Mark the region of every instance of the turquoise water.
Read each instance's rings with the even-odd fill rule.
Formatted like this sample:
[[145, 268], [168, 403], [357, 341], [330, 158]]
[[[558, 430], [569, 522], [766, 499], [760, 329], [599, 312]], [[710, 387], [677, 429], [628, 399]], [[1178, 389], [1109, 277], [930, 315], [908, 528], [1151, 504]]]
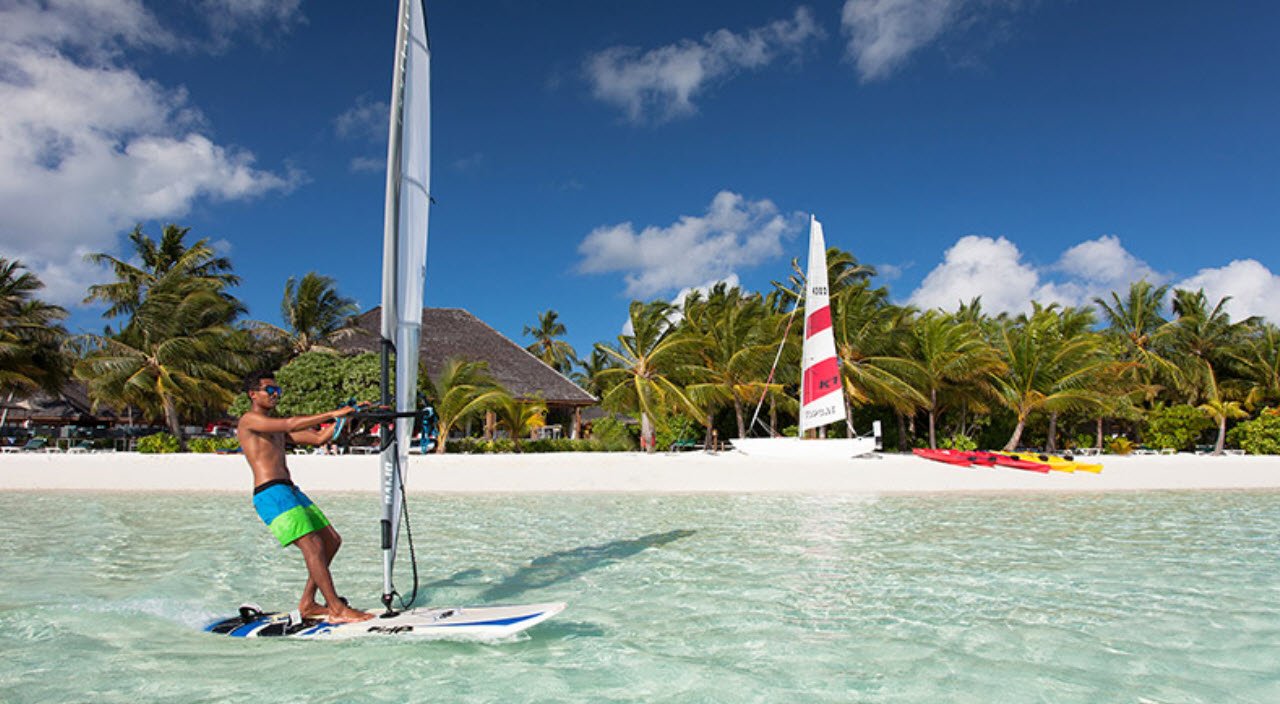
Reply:
[[[431, 604], [568, 601], [568, 611], [508, 642], [486, 644], [381, 640], [330, 642], [243, 641], [203, 634], [197, 627], [248, 599], [272, 608], [291, 608], [305, 573], [298, 553], [275, 547], [244, 497], [208, 494], [0, 494], [0, 701], [7, 702], [596, 702], [1280, 702], [1280, 493], [1248, 493], [985, 497], [605, 496], [410, 497], [419, 561]], [[373, 607], [381, 576], [370, 495], [319, 495], [319, 500], [347, 540], [334, 568], [338, 585], [358, 606]]]

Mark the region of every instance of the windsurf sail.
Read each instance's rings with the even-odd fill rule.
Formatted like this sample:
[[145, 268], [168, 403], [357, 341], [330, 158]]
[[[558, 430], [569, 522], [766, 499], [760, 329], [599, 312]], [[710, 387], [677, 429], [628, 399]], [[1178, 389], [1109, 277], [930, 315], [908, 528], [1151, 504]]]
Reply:
[[842, 390], [840, 370], [835, 348], [831, 314], [825, 241], [821, 224], [811, 215], [809, 250], [805, 297], [805, 324], [802, 357], [801, 408], [798, 428], [802, 432], [844, 420], [846, 416]]
[[[423, 0], [399, 0], [388, 144], [382, 294], [383, 403], [399, 412], [416, 412], [419, 352], [430, 198], [430, 53]], [[381, 546], [383, 553], [384, 578], [382, 600], [389, 611], [396, 592], [393, 577], [402, 506], [403, 488], [412, 424], [403, 420], [383, 425], [381, 461]], [[389, 376], [394, 358], [394, 387]]]

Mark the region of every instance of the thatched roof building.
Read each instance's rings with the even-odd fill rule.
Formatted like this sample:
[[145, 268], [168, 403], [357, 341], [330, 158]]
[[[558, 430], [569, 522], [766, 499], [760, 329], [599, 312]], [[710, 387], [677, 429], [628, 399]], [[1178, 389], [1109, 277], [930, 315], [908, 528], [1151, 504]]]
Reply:
[[109, 408], [101, 407], [95, 410], [89, 397], [86, 385], [82, 381], [72, 380], [66, 382], [56, 395], [39, 390], [23, 396], [16, 394], [6, 398], [0, 398], [0, 414], [8, 425], [42, 425], [46, 426], [116, 424], [127, 422], [127, 418]]
[[[490, 374], [513, 396], [520, 399], [539, 399], [550, 407], [577, 408], [594, 405], [598, 400], [569, 379], [467, 311], [456, 308], [423, 308], [422, 331], [419, 353], [429, 375], [436, 376], [450, 358], [487, 362]], [[381, 307], [376, 307], [357, 317], [357, 333], [336, 343], [337, 348], [345, 352], [375, 352], [379, 350]]]

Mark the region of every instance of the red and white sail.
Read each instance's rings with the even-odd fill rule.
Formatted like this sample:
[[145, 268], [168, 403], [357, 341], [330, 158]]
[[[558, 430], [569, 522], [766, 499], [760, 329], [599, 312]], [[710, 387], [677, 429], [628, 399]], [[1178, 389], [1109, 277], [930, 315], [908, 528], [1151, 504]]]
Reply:
[[811, 216], [809, 251], [805, 299], [805, 323], [802, 361], [801, 405], [799, 423], [800, 433], [846, 419], [839, 364], [836, 354], [832, 325], [825, 243], [821, 224]]

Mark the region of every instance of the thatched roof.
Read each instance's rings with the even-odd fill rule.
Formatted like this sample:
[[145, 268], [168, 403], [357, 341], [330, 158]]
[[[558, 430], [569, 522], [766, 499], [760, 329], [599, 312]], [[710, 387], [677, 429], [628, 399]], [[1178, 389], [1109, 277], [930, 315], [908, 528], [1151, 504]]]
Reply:
[[[420, 352], [428, 374], [435, 378], [448, 359], [455, 358], [488, 362], [489, 372], [514, 396], [523, 399], [537, 398], [551, 405], [589, 406], [596, 403], [596, 399], [560, 373], [467, 311], [455, 308], [423, 308]], [[335, 346], [345, 352], [372, 352], [380, 350], [378, 344], [381, 316], [380, 306], [357, 316], [357, 333], [337, 342]]]
[[77, 380], [69, 380], [60, 390], [59, 394], [52, 394], [42, 391], [33, 392], [25, 396], [15, 395], [10, 403], [4, 404], [0, 398], [0, 404], [8, 409], [7, 422], [12, 424], [26, 421], [59, 423], [92, 420], [107, 422], [113, 422], [119, 419], [119, 415], [112, 409], [103, 407], [94, 410], [85, 384]]

